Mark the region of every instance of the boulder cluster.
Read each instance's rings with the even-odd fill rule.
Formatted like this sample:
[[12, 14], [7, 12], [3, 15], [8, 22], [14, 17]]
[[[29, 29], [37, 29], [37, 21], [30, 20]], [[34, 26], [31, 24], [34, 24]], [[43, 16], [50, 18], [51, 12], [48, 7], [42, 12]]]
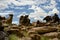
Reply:
[[[19, 25], [13, 24], [12, 25], [13, 14], [9, 14], [9, 17], [8, 18], [0, 16], [0, 33], [3, 33], [1, 34], [0, 35], [3, 35], [1, 39], [0, 37], [0, 40], [3, 40], [4, 40], [6, 36], [8, 35], [9, 36], [11, 34], [15, 34], [19, 37], [21, 38], [26, 37], [27, 37], [32, 38], [28, 40], [41, 40], [41, 37], [54, 38], [60, 38], [60, 19], [56, 13], [52, 16], [47, 16], [42, 20], [46, 20], [46, 22], [42, 22], [38, 20], [36, 21], [38, 22], [34, 22], [30, 23], [30, 19], [29, 18], [28, 19], [29, 15], [25, 15], [25, 16], [22, 15], [19, 19]], [[27, 38], [27, 39], [28, 39], [29, 38]], [[24, 38], [24, 40], [25, 40], [25, 39]], [[4, 38], [4, 39], [3, 39], [3, 38]]]

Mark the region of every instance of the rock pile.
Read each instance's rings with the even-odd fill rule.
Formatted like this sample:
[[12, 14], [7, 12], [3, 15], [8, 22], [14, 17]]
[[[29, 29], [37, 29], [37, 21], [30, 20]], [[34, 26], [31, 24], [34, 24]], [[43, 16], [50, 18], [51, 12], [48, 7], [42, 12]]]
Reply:
[[[9, 29], [5, 32], [8, 32], [10, 34], [8, 35], [13, 34], [17, 34], [17, 36], [24, 37], [27, 35], [30, 35], [28, 36], [32, 39], [30, 40], [37, 40], [41, 39], [41, 35], [42, 36], [50, 38], [60, 38], [59, 34], [60, 36], [60, 24], [59, 26], [60, 20], [57, 14], [54, 14], [54, 16], [47, 16], [42, 20], [46, 20], [46, 23], [40, 22], [38, 19], [37, 22], [33, 23], [30, 23], [30, 18], [29, 20], [28, 15], [22, 16], [20, 17], [19, 21], [19, 25], [16, 25], [12, 24], [13, 14], [9, 14], [9, 17], [8, 18], [2, 17], [0, 15], [0, 26], [4, 26], [0, 29], [2, 31], [4, 30], [2, 28], [4, 27], [5, 29], [5, 25], [6, 27], [7, 28]], [[6, 25], [4, 24], [8, 24]], [[25, 34], [26, 34], [26, 35], [25, 36]]]

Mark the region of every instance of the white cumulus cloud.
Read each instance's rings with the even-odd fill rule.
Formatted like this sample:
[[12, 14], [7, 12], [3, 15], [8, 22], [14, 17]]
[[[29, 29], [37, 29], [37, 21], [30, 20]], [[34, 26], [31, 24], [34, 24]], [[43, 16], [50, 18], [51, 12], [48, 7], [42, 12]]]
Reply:
[[51, 0], [51, 2], [47, 5], [42, 7], [45, 9], [49, 10], [55, 8], [57, 4], [55, 0]]
[[30, 12], [29, 18], [34, 18], [36, 20], [43, 20], [44, 17], [48, 15], [47, 14], [42, 8], [36, 6], [32, 6], [32, 10], [33, 8], [35, 12], [31, 13]]
[[17, 6], [28, 5], [34, 5], [43, 4], [47, 2], [49, 0], [21, 0], [15, 1], [17, 0], [0, 0], [0, 8], [5, 8], [3, 9], [8, 8], [8, 5], [12, 3]]
[[[17, 0], [19, 1], [13, 0], [0, 0], [0, 10], [3, 9], [8, 8], [8, 5], [14, 4], [16, 6], [29, 5], [33, 6], [32, 7], [28, 9], [33, 9], [34, 11], [34, 12], [29, 14], [29, 18], [34, 18], [36, 20], [44, 20], [42, 19], [48, 15], [54, 14], [55, 13], [59, 13], [59, 12], [56, 7], [57, 4], [55, 0], [51, 0], [50, 1], [50, 3], [46, 5], [39, 7], [38, 6], [38, 5], [43, 4], [44, 4], [50, 0], [47, 0]], [[45, 11], [40, 7], [44, 7], [43, 8], [48, 10], [52, 9], [52, 11], [49, 11], [47, 14], [46, 11]], [[16, 17], [20, 17], [22, 15], [28, 15], [28, 14], [23, 12], [23, 13], [20, 14]], [[9, 14], [9, 12], [7, 13], [0, 13], [0, 15], [6, 16], [5, 15]], [[17, 23], [17, 21], [15, 21], [12, 23]], [[16, 7], [15, 9], [20, 9]], [[12, 7], [13, 9], [13, 6]], [[21, 7], [21, 9], [22, 9], [22, 8]]]
[[9, 12], [3, 13], [5, 12], [1, 13], [0, 12], [0, 16], [5, 16], [9, 14], [14, 14], [13, 12]]
[[59, 14], [59, 10], [56, 9], [58, 8], [55, 8], [51, 11], [49, 11], [48, 15], [51, 15], [57, 13], [55, 14]]

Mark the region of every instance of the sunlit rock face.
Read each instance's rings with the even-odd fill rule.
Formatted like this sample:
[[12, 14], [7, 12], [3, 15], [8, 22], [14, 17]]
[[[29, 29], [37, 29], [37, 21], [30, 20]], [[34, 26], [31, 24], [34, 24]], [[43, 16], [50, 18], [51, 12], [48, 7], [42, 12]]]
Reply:
[[8, 24], [12, 24], [13, 14], [9, 14], [9, 18], [6, 19], [6, 23]]
[[52, 38], [58, 37], [58, 34], [60, 33], [54, 32], [49, 32], [51, 33], [47, 33], [42, 36], [44, 36]]
[[7, 18], [1, 16], [0, 19], [1, 17], [1, 21], [3, 25], [7, 25], [8, 23], [8, 25], [12, 24], [13, 14], [9, 14], [9, 17]]

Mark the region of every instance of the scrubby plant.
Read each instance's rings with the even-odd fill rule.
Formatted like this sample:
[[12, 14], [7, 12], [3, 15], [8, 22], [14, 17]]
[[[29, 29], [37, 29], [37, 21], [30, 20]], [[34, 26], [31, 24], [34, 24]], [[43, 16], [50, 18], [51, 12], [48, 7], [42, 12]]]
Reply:
[[41, 36], [41, 39], [39, 40], [49, 40], [49, 38]]
[[9, 40], [18, 40], [19, 38], [15, 35], [17, 34], [12, 34], [10, 35], [9, 36]]

